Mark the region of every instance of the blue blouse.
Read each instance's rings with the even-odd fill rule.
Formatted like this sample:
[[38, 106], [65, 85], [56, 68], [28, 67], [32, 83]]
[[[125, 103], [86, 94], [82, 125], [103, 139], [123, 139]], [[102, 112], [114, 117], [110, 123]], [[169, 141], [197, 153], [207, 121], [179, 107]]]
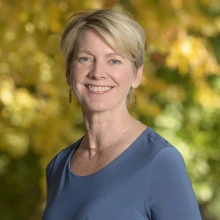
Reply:
[[87, 176], [80, 176], [73, 173], [70, 169], [70, 162], [73, 155], [79, 146], [82, 138], [56, 155], [48, 165], [46, 170], [47, 184], [47, 204], [43, 215], [42, 220], [142, 220], [201, 220], [199, 209], [192, 186], [187, 174], [183, 158], [179, 152], [157, 133], [148, 127], [126, 150], [109, 164], [97, 172]]

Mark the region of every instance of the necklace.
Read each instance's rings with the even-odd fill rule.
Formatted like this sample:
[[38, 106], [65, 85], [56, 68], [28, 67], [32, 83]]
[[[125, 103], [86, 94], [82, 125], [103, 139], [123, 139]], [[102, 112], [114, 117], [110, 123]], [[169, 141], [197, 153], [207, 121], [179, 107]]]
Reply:
[[[89, 144], [89, 149], [95, 152], [98, 152], [102, 147], [101, 146], [99, 147], [94, 148], [90, 147], [90, 146]], [[121, 135], [122, 137], [123, 133], [128, 129], [126, 127], [122, 132]], [[116, 136], [115, 141], [117, 138], [120, 134], [119, 132], [119, 135]]]
[[[93, 166], [90, 162], [87, 167], [86, 172], [83, 173], [83, 176], [86, 176], [96, 172], [101, 169], [104, 167], [102, 164], [101, 168], [99, 166], [98, 169], [94, 165]], [[117, 140], [119, 140], [120, 136], [121, 138], [124, 133], [128, 128], [128, 126], [121, 132], [119, 132], [119, 134], [115, 136], [114, 141], [115, 142], [111, 142], [113, 143], [111, 144], [116, 143]], [[103, 147], [99, 147], [93, 148], [89, 146], [88, 146], [91, 151], [97, 152]], [[135, 123], [140, 122], [136, 120], [136, 121], [131, 124], [133, 125]], [[86, 138], [88, 142], [88, 138], [86, 136]], [[107, 165], [105, 164], [104, 164], [105, 166]]]

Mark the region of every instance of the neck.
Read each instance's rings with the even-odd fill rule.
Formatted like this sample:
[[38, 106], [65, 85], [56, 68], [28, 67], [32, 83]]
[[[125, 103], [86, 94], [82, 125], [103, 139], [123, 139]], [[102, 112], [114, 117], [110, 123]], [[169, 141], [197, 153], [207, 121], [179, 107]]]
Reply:
[[85, 147], [85, 148], [89, 150], [91, 154], [95, 154], [104, 150], [112, 145], [117, 143], [121, 139], [122, 139], [124, 134], [129, 128], [136, 120], [130, 116], [130, 115], [127, 110], [127, 109], [120, 112], [118, 111], [114, 113], [114, 112], [108, 113], [110, 112], [95, 113], [91, 113], [87, 114], [87, 112], [83, 110], [83, 114], [87, 131], [86, 137], [84, 141]]

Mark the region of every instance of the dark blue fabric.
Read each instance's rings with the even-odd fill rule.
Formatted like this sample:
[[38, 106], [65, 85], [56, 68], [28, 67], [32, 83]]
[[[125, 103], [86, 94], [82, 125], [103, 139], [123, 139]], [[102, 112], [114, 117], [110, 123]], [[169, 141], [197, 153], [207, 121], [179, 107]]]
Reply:
[[42, 220], [144, 220], [201, 220], [197, 202], [192, 187], [191, 183], [187, 175], [183, 159], [179, 152], [164, 139], [149, 127], [132, 143], [122, 154], [101, 170], [89, 176], [79, 176], [70, 171], [70, 163], [72, 156], [78, 147], [82, 139], [67, 148], [63, 149], [49, 164], [46, 169], [47, 183], [47, 203]]

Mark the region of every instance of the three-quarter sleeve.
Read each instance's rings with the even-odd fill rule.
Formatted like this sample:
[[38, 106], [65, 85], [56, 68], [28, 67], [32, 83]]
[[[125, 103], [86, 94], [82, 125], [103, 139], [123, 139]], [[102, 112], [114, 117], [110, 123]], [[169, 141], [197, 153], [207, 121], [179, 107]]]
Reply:
[[191, 182], [188, 177], [186, 170], [184, 161], [180, 153], [173, 147], [168, 147], [159, 151], [155, 157], [152, 161], [146, 177], [146, 194], [145, 205], [147, 213], [151, 220], [202, 220], [195, 195], [192, 186]]

